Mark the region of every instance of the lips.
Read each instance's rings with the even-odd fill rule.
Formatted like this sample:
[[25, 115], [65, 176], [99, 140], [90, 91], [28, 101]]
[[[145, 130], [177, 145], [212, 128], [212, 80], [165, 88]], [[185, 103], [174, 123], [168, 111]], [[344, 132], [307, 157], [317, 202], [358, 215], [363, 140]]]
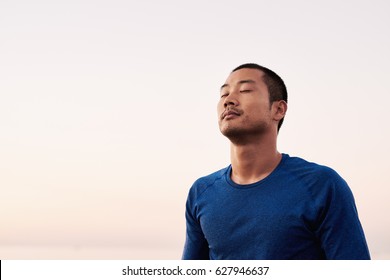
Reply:
[[222, 113], [221, 118], [221, 119], [230, 118], [237, 116], [240, 116], [241, 114], [241, 113], [235, 110], [233, 110], [229, 109], [231, 110], [226, 110]]

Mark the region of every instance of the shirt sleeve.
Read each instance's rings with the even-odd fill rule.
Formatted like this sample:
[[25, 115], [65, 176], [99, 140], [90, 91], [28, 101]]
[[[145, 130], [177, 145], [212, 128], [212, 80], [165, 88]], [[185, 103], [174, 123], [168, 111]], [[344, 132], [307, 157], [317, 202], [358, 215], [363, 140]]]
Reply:
[[327, 180], [326, 195], [323, 196], [324, 205], [316, 234], [321, 243], [321, 246], [325, 254], [326, 259], [337, 260], [369, 260], [370, 256], [363, 229], [359, 220], [357, 211], [353, 195], [347, 183], [335, 172], [330, 175], [331, 179]]
[[191, 189], [187, 199], [185, 216], [186, 220], [186, 239], [183, 252], [182, 259], [185, 260], [209, 260], [209, 249], [207, 241], [204, 235], [199, 222], [194, 212], [194, 198], [193, 193]]

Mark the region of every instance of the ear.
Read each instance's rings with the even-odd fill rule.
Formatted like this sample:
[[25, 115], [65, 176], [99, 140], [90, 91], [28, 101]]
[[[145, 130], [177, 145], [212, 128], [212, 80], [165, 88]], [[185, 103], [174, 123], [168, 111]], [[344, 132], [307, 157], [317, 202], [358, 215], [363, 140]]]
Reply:
[[288, 106], [286, 102], [284, 100], [281, 100], [273, 102], [272, 106], [273, 112], [273, 118], [274, 120], [279, 122], [281, 119], [285, 117], [287, 110]]

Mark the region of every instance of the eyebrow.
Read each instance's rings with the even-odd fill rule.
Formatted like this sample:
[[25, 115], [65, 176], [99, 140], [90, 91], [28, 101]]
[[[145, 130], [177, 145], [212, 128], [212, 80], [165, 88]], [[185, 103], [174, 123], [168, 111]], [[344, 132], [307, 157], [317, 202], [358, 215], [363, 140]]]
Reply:
[[[240, 84], [249, 83], [253, 84], [256, 82], [253, 80], [248, 79], [246, 80], [241, 80], [237, 83]], [[222, 85], [220, 89], [221, 90], [224, 88], [229, 86], [229, 84], [226, 84], [226, 83]]]

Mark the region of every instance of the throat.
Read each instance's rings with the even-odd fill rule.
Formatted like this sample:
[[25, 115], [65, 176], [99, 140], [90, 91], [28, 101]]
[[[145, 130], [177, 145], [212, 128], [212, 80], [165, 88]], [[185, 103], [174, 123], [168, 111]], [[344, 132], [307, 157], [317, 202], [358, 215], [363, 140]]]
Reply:
[[250, 184], [261, 181], [267, 177], [273, 172], [280, 162], [283, 156], [278, 152], [276, 150], [271, 153], [269, 152], [262, 152], [258, 150], [254, 151], [250, 151], [250, 149], [246, 149], [246, 151], [236, 151], [231, 153], [231, 158], [232, 170], [231, 177], [232, 181], [236, 183], [241, 185]]

